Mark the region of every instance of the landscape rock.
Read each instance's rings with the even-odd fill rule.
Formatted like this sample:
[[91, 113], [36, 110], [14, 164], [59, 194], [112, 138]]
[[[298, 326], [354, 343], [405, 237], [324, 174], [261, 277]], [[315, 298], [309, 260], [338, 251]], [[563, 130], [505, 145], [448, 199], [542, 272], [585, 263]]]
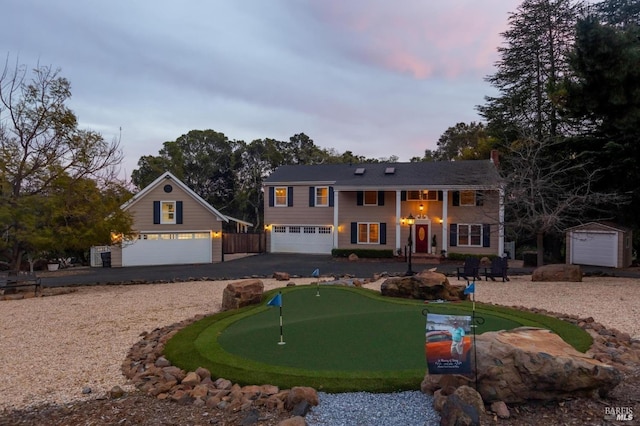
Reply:
[[506, 419], [510, 417], [510, 413], [508, 408], [504, 401], [496, 401], [492, 403], [490, 407], [492, 412], [494, 412], [498, 417], [502, 419]]
[[285, 272], [274, 272], [273, 277], [275, 279], [278, 281], [288, 281], [290, 278], [290, 274]]
[[[577, 396], [590, 397], [595, 393], [604, 398], [622, 379], [621, 372], [616, 368], [577, 351], [558, 336], [548, 330], [529, 327], [521, 327], [509, 331], [487, 332], [476, 337], [476, 345], [478, 380], [478, 390], [485, 403], [500, 401], [507, 403], [522, 403], [532, 400], [561, 400]], [[431, 375], [427, 373], [421, 387], [424, 393], [432, 393], [437, 389], [452, 385], [452, 381], [458, 381], [459, 385], [467, 384], [469, 378], [458, 375]]]
[[258, 279], [249, 279], [228, 284], [227, 287], [223, 290], [222, 305], [222, 311], [237, 309], [242, 307], [261, 303], [262, 296], [264, 291], [264, 285], [262, 281]]
[[427, 270], [414, 276], [396, 277], [386, 279], [381, 286], [381, 294], [384, 296], [423, 300], [440, 300], [457, 301], [466, 299], [468, 297], [464, 293], [464, 287], [451, 285], [446, 275], [433, 271]]
[[458, 394], [449, 395], [440, 413], [441, 417], [440, 426], [473, 426], [480, 425], [480, 413], [473, 405], [466, 402]]
[[355, 261], [359, 260], [359, 258], [355, 253], [351, 253], [348, 257], [348, 260], [351, 261]]
[[582, 271], [580, 265], [560, 264], [553, 264], [541, 266], [535, 269], [532, 274], [532, 282], [582, 282]]
[[300, 386], [291, 388], [288, 394], [287, 399], [285, 403], [285, 407], [287, 410], [291, 410], [295, 407], [301, 402], [305, 401], [312, 406], [316, 406], [319, 404], [319, 400], [317, 392], [314, 388]]

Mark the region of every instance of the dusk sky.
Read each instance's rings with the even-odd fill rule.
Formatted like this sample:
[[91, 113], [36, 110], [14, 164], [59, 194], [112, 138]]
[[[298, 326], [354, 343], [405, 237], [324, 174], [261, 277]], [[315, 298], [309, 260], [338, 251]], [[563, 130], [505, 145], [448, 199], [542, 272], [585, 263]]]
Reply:
[[457, 0], [451, 1], [399, 0], [187, 0], [183, 1], [143, 0], [7, 0], [3, 3], [0, 30], [0, 51], [13, 67], [16, 60], [32, 69], [38, 63], [61, 69], [61, 75], [70, 80], [73, 94], [69, 104], [79, 118], [80, 127], [99, 131], [108, 141], [118, 136], [121, 127], [124, 155], [123, 174], [128, 178], [142, 155], [157, 155], [164, 141], [172, 141], [191, 130], [214, 129], [231, 139], [249, 141], [264, 138], [284, 140], [304, 131], [318, 146], [375, 158], [397, 155], [402, 162], [424, 154], [425, 149], [435, 149], [437, 140], [447, 128], [459, 122], [481, 121], [475, 107], [495, 91], [483, 79], [494, 72], [501, 32], [507, 29], [508, 14], [517, 10], [520, 0]]

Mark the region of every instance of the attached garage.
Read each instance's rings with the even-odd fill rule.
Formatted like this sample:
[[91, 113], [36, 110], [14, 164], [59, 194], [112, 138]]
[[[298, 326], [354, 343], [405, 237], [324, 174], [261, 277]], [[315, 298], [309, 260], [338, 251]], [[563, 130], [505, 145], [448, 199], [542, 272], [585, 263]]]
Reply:
[[331, 226], [311, 225], [272, 225], [270, 248], [270, 252], [277, 253], [298, 253], [321, 254], [330, 254], [333, 247], [333, 229]]
[[631, 265], [631, 231], [614, 225], [593, 222], [568, 229], [566, 235], [567, 257], [567, 263], [573, 264], [619, 268]]
[[135, 241], [122, 244], [122, 266], [140, 266], [174, 264], [211, 263], [212, 255], [212, 244], [210, 231], [202, 231], [198, 232], [141, 232]]

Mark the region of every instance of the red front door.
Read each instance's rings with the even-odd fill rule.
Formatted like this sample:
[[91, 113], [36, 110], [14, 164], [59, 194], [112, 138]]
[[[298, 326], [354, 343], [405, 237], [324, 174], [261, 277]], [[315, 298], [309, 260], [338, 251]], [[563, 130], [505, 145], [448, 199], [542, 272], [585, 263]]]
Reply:
[[416, 224], [415, 227], [415, 253], [428, 253], [429, 249], [429, 225], [423, 224]]

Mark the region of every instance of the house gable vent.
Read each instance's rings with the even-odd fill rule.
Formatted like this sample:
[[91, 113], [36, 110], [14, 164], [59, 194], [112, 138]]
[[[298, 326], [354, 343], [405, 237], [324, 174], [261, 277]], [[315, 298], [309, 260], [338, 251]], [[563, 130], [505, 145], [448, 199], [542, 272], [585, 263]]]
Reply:
[[355, 172], [353, 173], [356, 175], [363, 175], [365, 172], [365, 168], [356, 168]]
[[388, 167], [385, 169], [385, 173], [386, 175], [395, 174], [395, 167]]

